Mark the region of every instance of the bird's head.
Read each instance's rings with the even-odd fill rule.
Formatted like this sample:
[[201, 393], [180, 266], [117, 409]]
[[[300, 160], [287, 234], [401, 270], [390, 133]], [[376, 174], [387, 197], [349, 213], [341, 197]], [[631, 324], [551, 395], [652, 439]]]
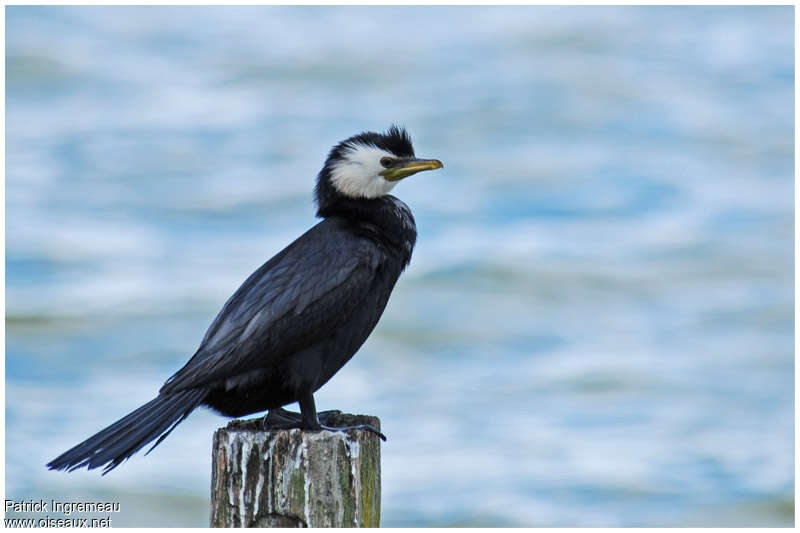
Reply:
[[338, 200], [376, 199], [387, 194], [399, 181], [420, 171], [442, 168], [442, 163], [438, 160], [416, 158], [410, 137], [405, 129], [392, 125], [386, 133], [366, 132], [351, 137], [341, 142], [332, 149], [318, 177], [316, 191], [316, 198], [319, 208], [318, 214], [323, 217], [327, 208]]

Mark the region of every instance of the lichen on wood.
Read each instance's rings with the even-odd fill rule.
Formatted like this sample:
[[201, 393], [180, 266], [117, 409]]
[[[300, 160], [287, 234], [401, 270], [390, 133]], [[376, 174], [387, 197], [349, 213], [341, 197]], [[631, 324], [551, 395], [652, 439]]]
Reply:
[[[213, 446], [211, 527], [380, 527], [380, 439], [373, 433], [362, 430], [335, 431], [263, 430], [259, 419], [233, 421], [215, 432]], [[342, 414], [329, 423], [341, 426], [368, 424], [380, 429], [378, 417]]]

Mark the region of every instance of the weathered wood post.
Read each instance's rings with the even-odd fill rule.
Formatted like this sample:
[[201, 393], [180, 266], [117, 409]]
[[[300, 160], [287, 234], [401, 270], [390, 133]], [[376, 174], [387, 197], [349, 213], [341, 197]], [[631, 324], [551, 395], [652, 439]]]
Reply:
[[[211, 527], [380, 527], [380, 439], [373, 433], [364, 430], [308, 432], [296, 429], [263, 431], [260, 419], [233, 420], [227, 427], [218, 429], [214, 434], [212, 466]], [[340, 426], [368, 424], [380, 430], [378, 417], [341, 414], [328, 424]]]

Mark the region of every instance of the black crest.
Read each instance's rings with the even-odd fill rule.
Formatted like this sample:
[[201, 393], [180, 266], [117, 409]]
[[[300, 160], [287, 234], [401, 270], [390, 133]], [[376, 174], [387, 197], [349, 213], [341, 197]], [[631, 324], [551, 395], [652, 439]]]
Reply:
[[391, 125], [386, 133], [368, 132], [363, 132], [353, 136], [341, 142], [332, 149], [328, 157], [328, 161], [342, 159], [347, 150], [358, 144], [373, 145], [383, 150], [385, 150], [399, 157], [414, 157], [414, 151], [411, 139], [406, 130], [396, 125]]

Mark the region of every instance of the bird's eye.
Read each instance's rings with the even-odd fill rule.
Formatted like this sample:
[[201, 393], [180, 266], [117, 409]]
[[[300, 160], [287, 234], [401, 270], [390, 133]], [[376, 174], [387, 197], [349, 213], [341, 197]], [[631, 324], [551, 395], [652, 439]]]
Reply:
[[389, 157], [384, 157], [380, 159], [380, 163], [383, 167], [387, 168], [391, 166], [393, 163], [393, 159]]

